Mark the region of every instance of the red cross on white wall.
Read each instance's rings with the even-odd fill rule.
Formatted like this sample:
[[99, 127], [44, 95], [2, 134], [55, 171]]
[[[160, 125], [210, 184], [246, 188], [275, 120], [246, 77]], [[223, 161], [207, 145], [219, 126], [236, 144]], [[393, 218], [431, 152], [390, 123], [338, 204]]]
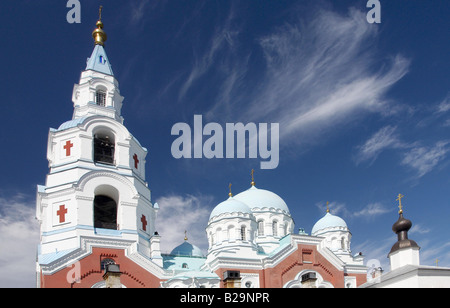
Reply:
[[57, 213], [57, 216], [59, 216], [59, 223], [64, 223], [65, 221], [65, 215], [66, 215], [68, 211], [65, 207], [65, 205], [61, 205], [60, 204], [59, 209], [56, 213]]
[[66, 150], [66, 156], [70, 156], [71, 154], [71, 149], [73, 146], [73, 142], [72, 144], [70, 140], [68, 140], [64, 146], [63, 148]]
[[133, 156], [135, 169], [139, 168], [138, 167], [138, 164], [139, 162], [137, 154], [133, 154], [135, 155]]
[[146, 231], [147, 221], [146, 222], [146, 218], [143, 214], [141, 218], [142, 226], [142, 228], [145, 232]]

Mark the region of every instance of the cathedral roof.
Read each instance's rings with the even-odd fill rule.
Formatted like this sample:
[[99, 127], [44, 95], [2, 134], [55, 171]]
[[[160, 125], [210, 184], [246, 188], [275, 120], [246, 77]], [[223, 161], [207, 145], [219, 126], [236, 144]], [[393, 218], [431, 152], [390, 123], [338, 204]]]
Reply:
[[91, 70], [99, 72], [105, 74], [113, 76], [114, 75], [112, 69], [111, 65], [106, 54], [104, 47], [101, 45], [95, 45], [95, 47], [92, 53], [90, 58], [88, 58], [87, 63], [86, 70]]
[[287, 205], [283, 199], [276, 194], [270, 191], [262, 189], [259, 189], [254, 186], [245, 191], [238, 194], [233, 198], [244, 203], [248, 205], [251, 209], [258, 208], [266, 208], [278, 210], [278, 209], [283, 211], [289, 214], [289, 209]]
[[347, 225], [345, 221], [341, 218], [328, 212], [327, 211], [326, 215], [316, 222], [317, 223], [313, 226], [311, 234], [313, 235], [319, 231], [327, 228], [338, 227], [342, 227], [347, 228]]
[[172, 277], [173, 278], [168, 279], [168, 281], [178, 280], [182, 280], [203, 279], [209, 279], [220, 280], [220, 277], [216, 274], [212, 272], [196, 270], [194, 270], [190, 271], [182, 272]]
[[67, 121], [60, 125], [57, 131], [60, 131], [68, 129], [75, 127], [84, 122], [85, 119], [87, 119], [87, 117], [81, 117], [77, 118]]

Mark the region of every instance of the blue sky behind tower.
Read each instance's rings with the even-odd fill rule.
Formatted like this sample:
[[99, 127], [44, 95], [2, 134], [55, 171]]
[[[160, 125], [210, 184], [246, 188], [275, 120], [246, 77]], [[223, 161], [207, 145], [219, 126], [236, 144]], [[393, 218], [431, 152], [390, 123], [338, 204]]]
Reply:
[[[108, 36], [105, 48], [124, 99], [122, 111], [127, 129], [147, 148], [146, 173], [153, 200], [160, 205], [157, 228], [162, 237], [162, 249], [168, 251], [182, 242], [187, 229], [190, 242], [205, 250], [207, 246], [205, 228], [211, 210], [228, 196], [228, 183], [236, 194], [250, 187], [250, 170], [255, 169], [255, 186], [275, 192], [286, 201], [296, 225], [310, 234], [313, 224], [324, 215], [329, 200], [331, 212], [346, 220], [352, 234], [352, 251], [365, 253], [367, 259], [379, 259], [388, 270], [387, 252], [397, 239], [390, 228], [397, 219], [397, 194], [403, 193], [404, 216], [414, 223], [409, 235], [421, 246], [421, 264], [450, 266], [449, 224], [450, 220], [450, 60], [450, 3], [446, 0], [381, 1], [381, 23], [367, 23], [367, 0], [315, 1], [278, 1], [270, 0], [248, 1], [91, 1], [81, 0], [81, 23], [67, 23], [67, 1], [35, 1], [17, 0], [0, 2], [0, 33], [3, 43], [0, 52], [0, 88], [2, 109], [0, 157], [3, 165], [0, 181], [0, 276], [12, 276], [8, 282], [2, 278], [1, 286], [33, 286], [38, 228], [34, 219], [36, 185], [45, 183], [48, 166], [46, 158], [48, 129], [73, 118], [72, 90], [94, 47], [91, 35], [98, 17], [98, 7], [103, 4], [104, 29]], [[279, 166], [274, 169], [260, 169], [261, 158], [207, 158], [175, 159], [171, 154], [173, 124], [183, 122], [193, 127], [195, 115], [202, 115], [204, 125], [208, 123], [279, 123]]]

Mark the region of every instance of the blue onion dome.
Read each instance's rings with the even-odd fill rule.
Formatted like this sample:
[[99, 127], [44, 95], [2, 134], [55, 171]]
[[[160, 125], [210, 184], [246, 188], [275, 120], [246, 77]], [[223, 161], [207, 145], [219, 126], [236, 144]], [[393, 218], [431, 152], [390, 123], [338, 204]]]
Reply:
[[229, 213], [237, 213], [252, 214], [251, 209], [244, 203], [237, 200], [231, 196], [228, 199], [218, 204], [213, 210], [210, 215], [210, 219], [211, 219], [222, 214]]
[[324, 230], [328, 228], [333, 228], [338, 227], [347, 228], [347, 225], [345, 221], [341, 218], [328, 212], [327, 211], [326, 215], [316, 222], [312, 229], [312, 235], [313, 235], [322, 230]]
[[258, 189], [253, 184], [252, 187], [247, 190], [236, 195], [234, 198], [248, 205], [251, 209], [260, 208], [267, 208], [271, 209], [280, 210], [286, 213], [286, 214], [290, 214], [288, 206], [282, 198], [276, 194], [270, 191], [262, 189]]
[[176, 247], [172, 250], [170, 254], [176, 256], [203, 257], [203, 254], [200, 248], [196, 246], [191, 244], [186, 240], [182, 244]]

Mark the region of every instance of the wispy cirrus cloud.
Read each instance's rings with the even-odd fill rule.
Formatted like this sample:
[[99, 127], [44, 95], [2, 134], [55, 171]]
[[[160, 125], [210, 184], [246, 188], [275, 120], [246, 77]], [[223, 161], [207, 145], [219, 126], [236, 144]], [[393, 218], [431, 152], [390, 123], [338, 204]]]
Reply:
[[[349, 210], [346, 204], [342, 202], [333, 201], [329, 203], [329, 207], [330, 211], [333, 215], [337, 215], [346, 218], [362, 218], [368, 220], [372, 220], [377, 216], [393, 211], [379, 202], [373, 202], [368, 204], [363, 208], [359, 210], [355, 211], [353, 210]], [[316, 206], [322, 213], [324, 210], [324, 205], [327, 202], [316, 202]]]
[[357, 153], [354, 159], [357, 165], [363, 162], [370, 161], [370, 163], [373, 163], [381, 152], [387, 149], [394, 148], [404, 147], [403, 143], [399, 139], [397, 132], [397, 127], [388, 125], [382, 128], [371, 137], [362, 145], [358, 147]]
[[407, 73], [410, 61], [400, 55], [392, 56], [390, 62], [380, 64], [381, 70], [374, 69], [374, 65], [379, 61], [372, 43], [378, 34], [376, 28], [367, 23], [364, 12], [351, 8], [347, 15], [323, 10], [319, 11], [312, 20], [306, 23], [288, 24], [259, 40], [267, 65], [267, 70], [258, 92], [247, 111], [249, 117], [260, 119], [270, 119], [275, 122], [283, 123], [281, 134], [285, 137], [293, 136], [312, 139], [332, 128], [335, 129], [368, 112], [382, 112], [383, 108], [388, 108], [388, 100], [384, 97], [386, 92]]
[[360, 210], [351, 214], [355, 217], [360, 217], [369, 219], [373, 219], [377, 216], [390, 212], [391, 212], [391, 209], [385, 207], [382, 203], [376, 202], [375, 202], [367, 205], [367, 206]]
[[450, 140], [440, 140], [430, 145], [424, 145], [424, 141], [405, 142], [401, 138], [397, 127], [388, 125], [380, 129], [361, 145], [357, 147], [357, 152], [354, 156], [354, 160], [356, 165], [366, 162], [373, 163], [383, 151], [390, 150], [396, 150], [400, 149], [403, 151], [397, 155], [400, 157], [400, 164], [410, 169], [415, 173], [415, 177], [420, 178], [439, 166], [439, 164], [445, 160], [450, 152]]
[[229, 97], [229, 94], [236, 85], [236, 81], [240, 75], [245, 73], [246, 64], [241, 62], [242, 58], [236, 54], [236, 47], [241, 29], [234, 22], [236, 15], [232, 7], [229, 13], [223, 23], [216, 26], [205, 48], [201, 51], [197, 50], [198, 46], [193, 49], [193, 63], [186, 78], [183, 82], [180, 89], [178, 99], [182, 100], [195, 84], [211, 70], [214, 69], [222, 77], [220, 82], [217, 86], [217, 97], [216, 104], [224, 104], [228, 101], [219, 98]]
[[167, 0], [154, 1], [146, 0], [141, 0], [137, 1], [128, 1], [129, 7], [129, 19], [131, 26], [135, 26], [145, 21], [149, 13], [159, 7], [164, 7], [167, 1]]
[[440, 102], [437, 106], [436, 111], [438, 113], [445, 113], [449, 111], [450, 109], [450, 92], [444, 99], [444, 100]]
[[332, 129], [336, 131], [339, 126], [350, 123], [366, 114], [374, 112], [386, 113], [390, 106], [385, 93], [408, 72], [410, 61], [401, 55], [382, 56], [388, 61], [381, 61], [373, 42], [378, 38], [377, 28], [367, 22], [366, 13], [355, 9], [350, 9], [346, 15], [318, 8], [313, 14], [271, 29], [266, 34], [249, 40], [245, 35], [245, 23], [239, 21], [239, 13], [231, 8], [226, 19], [216, 26], [203, 51], [199, 53], [194, 52], [194, 61], [182, 82], [178, 92], [178, 99], [182, 99], [199, 84], [214, 80], [215, 95], [206, 112], [207, 116], [217, 119], [231, 119], [235, 122], [242, 121], [281, 123], [280, 132], [280, 139], [296, 136], [290, 142], [314, 141]]
[[416, 173], [417, 177], [421, 177], [428, 173], [437, 167], [439, 163], [443, 161], [447, 156], [450, 150], [450, 141], [446, 140], [444, 141], [437, 141], [434, 145], [428, 146], [418, 146], [414, 147], [409, 151], [405, 154], [401, 162], [402, 165], [412, 168]]

